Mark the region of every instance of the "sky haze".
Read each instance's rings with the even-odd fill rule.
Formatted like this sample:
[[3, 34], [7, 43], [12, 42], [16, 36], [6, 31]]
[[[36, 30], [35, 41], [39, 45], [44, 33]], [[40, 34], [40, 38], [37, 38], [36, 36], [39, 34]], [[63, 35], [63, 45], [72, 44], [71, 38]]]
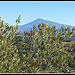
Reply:
[[63, 24], [71, 25], [75, 26], [75, 1], [70, 2], [68, 1], [0, 1], [0, 15], [4, 21], [5, 22], [9, 23], [10, 26], [10, 24], [14, 25], [16, 24], [16, 20], [18, 17], [20, 13], [21, 15], [21, 21], [20, 25], [23, 25], [37, 19], [38, 18], [39, 18], [55, 22]]

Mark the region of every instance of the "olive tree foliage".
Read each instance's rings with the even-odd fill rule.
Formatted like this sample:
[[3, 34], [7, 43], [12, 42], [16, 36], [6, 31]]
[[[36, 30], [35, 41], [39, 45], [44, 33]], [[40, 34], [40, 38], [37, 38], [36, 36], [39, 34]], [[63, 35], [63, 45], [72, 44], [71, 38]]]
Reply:
[[[72, 58], [71, 54], [63, 47], [66, 45], [64, 41], [65, 39], [70, 37], [72, 36], [75, 29], [73, 27], [72, 32], [70, 32], [70, 28], [69, 25], [66, 29], [64, 25], [62, 26], [60, 30], [56, 30], [56, 27], [54, 26], [50, 27], [50, 25], [47, 25], [44, 23], [41, 24], [38, 25], [38, 29], [36, 32], [36, 25], [35, 23], [32, 30], [31, 28], [30, 37], [29, 35], [30, 39], [28, 40], [32, 41], [30, 43], [31, 50], [27, 50], [26, 53], [27, 54], [22, 54], [23, 57], [21, 63], [23, 64], [20, 67], [20, 72], [25, 73], [37, 73], [42, 72], [47, 73], [45, 72], [49, 73], [53, 73], [51, 72], [57, 73], [70, 72], [69, 64], [68, 60]], [[25, 43], [23, 47], [27, 46]], [[25, 31], [24, 34], [25, 36], [23, 37], [26, 37]], [[23, 38], [24, 41], [23, 42], [24, 44], [25, 39]]]
[[[18, 50], [16, 46], [15, 44], [14, 46], [14, 38], [21, 32], [17, 33], [16, 32], [18, 28], [18, 23], [20, 23], [20, 14], [17, 20], [16, 18], [16, 26], [13, 27], [11, 24], [10, 27], [8, 23], [3, 23], [5, 22], [1, 20], [1, 16], [0, 19], [0, 73], [43, 73], [41, 72], [48, 73], [53, 73], [51, 72], [55, 73], [70, 72], [69, 63], [71, 61], [70, 59], [74, 60], [72, 55], [71, 55], [72, 53], [71, 53], [67, 51], [68, 45], [67, 46], [66, 45], [64, 41], [64, 39], [65, 41], [67, 37], [68, 38], [72, 36], [75, 29], [74, 27], [72, 30], [72, 32], [70, 32], [70, 27], [65, 28], [65, 26], [62, 26], [60, 30], [56, 30], [56, 27], [54, 26], [47, 25], [44, 23], [38, 25], [38, 29], [36, 31], [36, 24], [34, 24], [33, 29], [32, 28], [30, 32], [28, 32], [24, 31], [24, 36], [22, 40], [20, 45], [20, 49]], [[74, 49], [74, 45], [75, 43], [72, 45], [71, 43], [69, 46], [73, 52]], [[65, 46], [67, 47], [65, 49]], [[73, 55], [75, 54], [73, 53]]]
[[13, 27], [11, 24], [10, 27], [8, 23], [3, 23], [5, 22], [1, 20], [1, 16], [0, 19], [0, 73], [16, 73], [17, 72], [19, 67], [18, 68], [18, 64], [20, 60], [18, 56], [18, 51], [17, 47], [13, 45], [14, 40], [13, 42], [13, 40], [16, 35], [20, 33], [16, 33], [16, 31], [18, 28], [18, 23], [20, 23], [20, 14], [18, 18], [16, 21], [16, 26]]

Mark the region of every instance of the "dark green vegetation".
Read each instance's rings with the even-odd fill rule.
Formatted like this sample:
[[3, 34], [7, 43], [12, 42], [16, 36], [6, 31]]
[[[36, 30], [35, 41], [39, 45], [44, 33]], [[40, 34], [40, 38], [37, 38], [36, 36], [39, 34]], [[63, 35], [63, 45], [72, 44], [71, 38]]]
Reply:
[[[54, 26], [51, 27], [43, 23], [38, 25], [38, 29], [36, 32], [36, 28], [35, 25], [34, 25], [32, 30], [29, 32], [24, 31], [24, 36], [19, 36], [17, 35], [21, 32], [17, 33], [16, 32], [17, 28], [18, 30], [18, 23], [20, 23], [20, 15], [19, 17], [16, 21], [16, 26], [13, 27], [12, 25], [10, 26], [6, 23], [4, 23], [1, 19], [0, 17], [0, 73], [73, 73], [75, 68], [75, 42], [71, 41], [71, 44], [67, 44], [67, 46], [64, 41], [65, 40], [73, 35], [73, 33], [75, 29], [73, 28], [71, 33], [70, 31], [70, 27], [65, 28], [63, 25], [61, 28], [61, 30], [56, 30], [56, 27]], [[71, 50], [66, 50], [69, 48]], [[11, 31], [10, 32], [10, 33], [7, 32]]]

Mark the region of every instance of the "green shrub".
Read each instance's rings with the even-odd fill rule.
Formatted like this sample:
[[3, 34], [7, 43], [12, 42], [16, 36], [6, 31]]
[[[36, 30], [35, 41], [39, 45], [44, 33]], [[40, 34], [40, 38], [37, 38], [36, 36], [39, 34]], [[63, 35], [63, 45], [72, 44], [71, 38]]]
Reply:
[[[38, 25], [38, 29], [36, 32], [36, 28], [34, 24], [33, 30], [31, 30], [30, 34], [31, 36], [30, 37], [31, 43], [32, 53], [31, 50], [26, 51], [27, 53], [28, 54], [23, 54], [22, 61], [21, 61], [23, 65], [22, 67], [21, 65], [21, 68], [22, 72], [29, 73], [37, 73], [41, 71], [42, 70], [45, 72], [51, 72], [49, 73], [56, 72], [58, 73], [67, 72], [69, 69], [70, 71], [69, 64], [68, 60], [72, 58], [71, 54], [66, 50], [64, 48], [65, 44], [66, 43], [62, 41], [64, 40], [68, 37], [71, 37], [74, 31], [74, 27], [72, 30], [72, 32], [68, 31], [70, 30], [70, 27], [66, 28], [65, 29], [63, 25], [61, 28], [62, 29], [57, 31], [55, 27], [56, 26], [52, 26], [52, 27], [46, 25], [46, 24], [43, 23]], [[59, 39], [63, 38], [62, 39], [62, 40]], [[26, 33], [25, 36], [26, 38]], [[25, 40], [27, 39], [22, 39]], [[25, 44], [24, 47], [26, 46]], [[65, 37], [64, 35], [65, 33]], [[23, 42], [24, 44], [24, 41]]]
[[[1, 17], [0, 20], [0, 73], [16, 73], [19, 67], [18, 66], [19, 61], [20, 61], [18, 53], [18, 50], [16, 46], [12, 45], [14, 41], [13, 42], [14, 37], [18, 34], [16, 34], [16, 30], [19, 28], [17, 26], [19, 25], [14, 26], [14, 29], [12, 25], [10, 27], [8, 23], [3, 23], [5, 22], [1, 20]], [[17, 23], [18, 25], [18, 22]]]
[[[12, 24], [10, 27], [8, 23], [4, 23], [1, 19], [0, 17], [0, 73], [41, 73], [39, 72], [46, 73], [61, 73], [65, 72], [63, 73], [71, 72], [71, 71], [70, 67], [74, 65], [75, 61], [73, 64], [73, 62], [75, 59], [73, 58], [75, 49], [74, 50], [74, 45], [75, 43], [73, 44], [66, 45], [65, 42], [63, 41], [65, 40], [73, 35], [73, 33], [75, 29], [73, 28], [71, 33], [70, 31], [70, 27], [65, 28], [65, 26], [62, 26], [60, 30], [56, 30], [56, 27], [54, 26], [50, 27], [50, 25], [47, 25], [44, 23], [38, 25], [38, 29], [36, 31], [36, 24], [34, 24], [33, 29], [32, 28], [30, 32], [28, 32], [24, 31], [24, 37], [22, 37], [16, 36], [21, 32], [17, 33], [16, 32], [18, 28], [18, 23], [20, 23], [20, 14], [17, 20], [16, 18], [16, 26], [12, 26]], [[68, 48], [72, 49], [70, 51], [72, 52], [68, 52], [67, 49], [65, 49]], [[66, 46], [66, 48], [64, 47]]]

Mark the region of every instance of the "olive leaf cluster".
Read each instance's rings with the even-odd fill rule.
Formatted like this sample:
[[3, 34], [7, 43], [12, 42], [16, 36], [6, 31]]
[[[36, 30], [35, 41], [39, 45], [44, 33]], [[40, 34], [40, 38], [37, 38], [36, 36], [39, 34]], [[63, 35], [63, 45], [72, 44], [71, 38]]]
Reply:
[[[20, 14], [17, 20], [16, 18], [16, 26], [9, 25], [8, 23], [3, 23], [5, 22], [1, 20], [1, 16], [0, 19], [0, 73], [66, 73], [71, 72], [70, 66], [73, 66], [75, 62], [73, 64], [72, 60], [73, 62], [75, 59], [73, 58], [75, 55], [74, 56], [75, 50], [75, 46], [74, 48], [75, 42], [71, 42], [71, 44], [67, 45], [65, 44], [65, 40], [73, 35], [75, 29], [74, 27], [70, 33], [70, 27], [65, 28], [65, 26], [63, 25], [60, 30], [56, 30], [56, 26], [55, 25], [51, 27], [51, 26], [44, 23], [42, 23], [38, 25], [38, 29], [36, 29], [36, 24], [33, 25], [33, 30], [32, 28], [30, 32], [24, 31], [24, 36], [20, 37], [20, 39], [17, 38], [19, 38], [18, 34], [20, 34], [20, 32], [16, 33], [16, 32], [18, 28], [18, 24], [20, 23], [20, 19], [21, 15]], [[69, 48], [71, 52], [70, 53], [67, 49]]]
[[[17, 47], [13, 45], [14, 40], [13, 42], [14, 37], [19, 33], [16, 34], [16, 30], [18, 29], [18, 25], [17, 25], [13, 27], [11, 24], [10, 27], [8, 23], [3, 23], [5, 22], [1, 20], [1, 16], [0, 18], [0, 73], [12, 73], [17, 72], [18, 68], [18, 64], [20, 60], [18, 55], [18, 51]], [[18, 22], [16, 23], [18, 24]]]
[[[72, 55], [67, 51], [68, 45], [67, 47], [64, 41], [64, 39], [65, 41], [67, 37], [68, 38], [72, 36], [75, 29], [73, 27], [72, 32], [70, 32], [70, 28], [69, 25], [66, 29], [64, 25], [62, 26], [60, 30], [56, 30], [56, 26], [49, 27], [51, 26], [49, 25], [47, 25], [44, 23], [41, 24], [40, 25], [39, 23], [38, 28], [36, 32], [36, 25], [35, 23], [32, 30], [31, 28], [30, 35], [31, 36], [26, 36], [25, 32], [26, 34], [26, 31], [24, 31], [24, 34], [25, 36], [23, 36], [29, 38], [29, 43], [24, 45], [23, 47], [25, 46], [29, 46], [28, 44], [30, 44], [30, 48], [29, 50], [26, 50], [26, 53], [21, 55], [23, 56], [22, 59], [23, 66], [21, 66], [21, 70], [22, 68], [24, 69], [20, 72], [24, 71], [22, 72], [26, 73], [37, 73], [42, 72], [47, 73], [45, 72], [50, 73], [57, 73], [70, 72], [69, 63], [69, 59], [72, 59]], [[24, 42], [26, 39], [23, 38], [24, 41], [23, 42], [22, 44], [26, 42]], [[72, 50], [72, 46], [70, 45], [71, 50]], [[66, 49], [65, 47], [66, 46]]]

